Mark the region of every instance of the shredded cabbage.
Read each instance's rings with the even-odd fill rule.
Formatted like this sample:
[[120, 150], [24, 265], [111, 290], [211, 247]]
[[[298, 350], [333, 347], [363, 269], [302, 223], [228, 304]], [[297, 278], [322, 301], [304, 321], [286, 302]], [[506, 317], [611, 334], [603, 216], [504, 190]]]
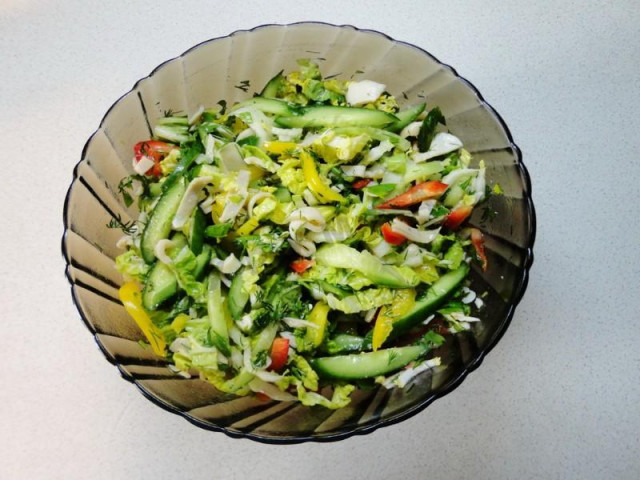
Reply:
[[[476, 163], [459, 138], [446, 131], [437, 109], [425, 113], [422, 104], [403, 110], [382, 84], [369, 80], [325, 79], [315, 62], [301, 58], [298, 71], [277, 74], [260, 94], [239, 104], [210, 109], [200, 107], [190, 116], [161, 117], [154, 129], [156, 137], [134, 147], [134, 175], [120, 182], [128, 206], [136, 196], [142, 213], [131, 225], [115, 219], [109, 225], [126, 231], [118, 246], [126, 250], [116, 258], [116, 268], [145, 297], [154, 299], [141, 307], [163, 339], [171, 372], [188, 378], [195, 373], [225, 394], [266, 396], [273, 400], [336, 409], [348, 406], [358, 375], [323, 369], [320, 360], [326, 356], [379, 353], [381, 331], [389, 353], [400, 344], [393, 329], [412, 315], [428, 327], [435, 316], [453, 333], [473, 328], [483, 301], [458, 278], [458, 283], [443, 294], [443, 282], [482, 256], [476, 238], [454, 224], [456, 215], [466, 214], [487, 196], [486, 168], [482, 159]], [[408, 388], [424, 372], [439, 365], [439, 359], [430, 357], [424, 340], [399, 339], [425, 351], [411, 363], [376, 374], [376, 381], [388, 388]], [[438, 309], [422, 317], [411, 310], [423, 296], [442, 295]]]

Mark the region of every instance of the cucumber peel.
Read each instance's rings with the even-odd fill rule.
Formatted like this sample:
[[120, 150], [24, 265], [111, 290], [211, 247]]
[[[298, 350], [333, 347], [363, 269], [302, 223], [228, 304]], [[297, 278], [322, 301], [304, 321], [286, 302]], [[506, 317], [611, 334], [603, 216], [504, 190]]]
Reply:
[[368, 126], [381, 128], [398, 121], [397, 117], [391, 114], [378, 110], [356, 107], [332, 106], [311, 106], [302, 108], [297, 115], [288, 115], [276, 117], [275, 122], [278, 126], [288, 128], [340, 127], [361, 126]]

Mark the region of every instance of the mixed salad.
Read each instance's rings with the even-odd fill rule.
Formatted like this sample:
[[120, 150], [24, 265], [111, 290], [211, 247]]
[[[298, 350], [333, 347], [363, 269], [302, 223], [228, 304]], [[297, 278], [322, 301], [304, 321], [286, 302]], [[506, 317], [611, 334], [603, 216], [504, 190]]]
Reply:
[[134, 145], [134, 175], [123, 179], [119, 188], [127, 205], [137, 200], [141, 216], [130, 224], [114, 221], [125, 233], [118, 245], [126, 250], [115, 261], [126, 281], [119, 291], [122, 303], [141, 329], [152, 351], [170, 360], [172, 370], [185, 377], [198, 375], [223, 392], [335, 408], [347, 405], [354, 388], [379, 383], [388, 388], [404, 388], [418, 374], [441, 364], [434, 351], [450, 336], [480, 320], [471, 312], [482, 307], [482, 299], [465, 285], [471, 261], [487, 269], [481, 230], [464, 227], [464, 221], [488, 192], [483, 161], [474, 168], [461, 140], [446, 130], [444, 117], [437, 107], [427, 111], [425, 103], [402, 110], [383, 84], [368, 80], [358, 81], [323, 78], [316, 63], [299, 59], [299, 70], [274, 76], [260, 94], [229, 107], [223, 100], [214, 108], [201, 108], [191, 117], [169, 112], [154, 125], [153, 138]]

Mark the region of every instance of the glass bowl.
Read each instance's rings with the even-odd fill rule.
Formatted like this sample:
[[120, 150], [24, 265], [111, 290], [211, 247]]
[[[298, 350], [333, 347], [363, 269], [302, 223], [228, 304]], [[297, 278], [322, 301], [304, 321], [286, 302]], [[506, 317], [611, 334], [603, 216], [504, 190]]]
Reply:
[[[404, 420], [455, 388], [473, 370], [504, 333], [526, 288], [535, 234], [535, 217], [529, 176], [506, 124], [469, 81], [422, 49], [373, 31], [322, 23], [306, 22], [287, 25], [266, 25], [203, 42], [178, 57], [165, 62], [113, 104], [85, 146], [66, 197], [62, 248], [73, 299], [82, 317], [107, 359], [151, 401], [203, 428], [272, 443], [337, 440]], [[237, 397], [222, 393], [198, 378], [185, 379], [172, 373], [166, 361], [141, 345], [142, 334], [120, 304], [117, 291], [123, 280], [114, 267], [114, 258], [121, 252], [115, 245], [122, 232], [106, 227], [114, 216], [126, 222], [137, 217], [136, 204], [126, 207], [118, 190], [120, 180], [131, 173], [132, 145], [151, 136], [151, 127], [166, 109], [193, 114], [200, 105], [212, 106], [224, 98], [229, 104], [249, 97], [280, 70], [294, 70], [298, 58], [310, 58], [318, 61], [325, 76], [373, 80], [386, 84], [401, 106], [424, 102], [442, 109], [450, 131], [461, 139], [474, 158], [486, 161], [488, 182], [498, 182], [505, 194], [492, 196], [481, 208], [475, 209], [469, 223], [482, 228], [490, 267], [486, 273], [474, 267], [471, 273], [472, 289], [486, 293], [484, 319], [470, 330], [454, 336], [438, 352], [446, 368], [424, 372], [409, 389], [356, 390], [348, 407], [336, 411], [288, 402], [265, 402], [253, 397]]]

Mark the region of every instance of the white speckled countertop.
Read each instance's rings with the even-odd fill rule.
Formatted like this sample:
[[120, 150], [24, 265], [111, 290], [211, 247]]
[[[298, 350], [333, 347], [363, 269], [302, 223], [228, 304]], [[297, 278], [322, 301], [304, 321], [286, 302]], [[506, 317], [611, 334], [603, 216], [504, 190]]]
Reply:
[[[0, 202], [2, 220], [0, 289], [2, 350], [0, 372], [0, 479], [68, 478], [187, 478], [191, 479], [294, 478], [567, 479], [640, 478], [640, 350], [636, 336], [640, 314], [640, 229], [635, 210], [640, 189], [640, 7], [637, 2], [539, 2], [280, 1], [208, 2], [129, 1], [121, 2], [2, 0], [0, 4], [0, 136], [3, 145]], [[270, 446], [204, 431], [150, 403], [105, 360], [82, 323], [71, 300], [60, 250], [63, 200], [82, 147], [112, 102], [161, 62], [206, 39], [267, 22], [287, 23], [302, 20], [318, 20], [375, 29], [426, 49], [470, 79], [507, 122], [531, 173], [538, 220], [535, 260], [527, 292], [508, 331], [480, 367], [458, 389], [401, 424], [336, 443]]]

